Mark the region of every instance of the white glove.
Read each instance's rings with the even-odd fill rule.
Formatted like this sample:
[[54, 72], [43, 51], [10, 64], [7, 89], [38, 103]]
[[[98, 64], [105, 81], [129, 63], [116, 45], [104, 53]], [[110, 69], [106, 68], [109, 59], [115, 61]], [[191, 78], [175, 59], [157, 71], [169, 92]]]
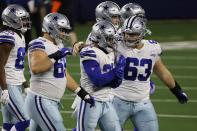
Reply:
[[7, 104], [9, 101], [9, 95], [8, 90], [2, 90], [1, 95], [1, 101], [3, 104]]
[[77, 116], [79, 109], [81, 98], [78, 96], [76, 96], [74, 102], [72, 104], [71, 108], [74, 109], [73, 113], [72, 114], [72, 118], [77, 118]]

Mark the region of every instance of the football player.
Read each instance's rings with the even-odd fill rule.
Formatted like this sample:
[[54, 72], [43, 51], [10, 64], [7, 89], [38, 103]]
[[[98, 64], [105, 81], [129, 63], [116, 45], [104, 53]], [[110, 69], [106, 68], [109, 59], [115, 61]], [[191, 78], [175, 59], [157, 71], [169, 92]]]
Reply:
[[[120, 17], [121, 19], [120, 12], [120, 7], [115, 2], [109, 1], [105, 1], [103, 2], [102, 2], [98, 5], [97, 6], [95, 9], [95, 13], [96, 19], [97, 22], [102, 21], [104, 20], [112, 23], [115, 27], [117, 30], [119, 27], [121, 22], [120, 19], [121, 21]], [[88, 45], [92, 44], [92, 41], [90, 40], [91, 32], [90, 32], [85, 43], [85, 46], [83, 42], [79, 42], [74, 44], [73, 47], [74, 49], [73, 50], [74, 54], [76, 54], [84, 47]], [[78, 110], [77, 107], [77, 103], [81, 102], [79, 97], [76, 97], [71, 107], [71, 108], [75, 110], [73, 113], [74, 116], [76, 116]]]
[[[128, 18], [132, 16], [136, 16], [135, 15], [144, 17], [145, 18], [146, 18], [145, 11], [139, 4], [135, 3], [129, 3], [125, 4], [120, 10], [121, 20], [121, 22], [123, 22]], [[123, 39], [123, 36], [121, 28], [119, 28], [115, 36], [116, 36], [116, 40], [119, 41]], [[155, 86], [154, 82], [150, 80], [150, 94], [153, 94], [155, 91]], [[151, 31], [146, 27], [146, 33], [149, 35], [151, 35]]]
[[[3, 27], [1, 28], [0, 37], [0, 76], [1, 98], [1, 102], [3, 103], [2, 107], [3, 119], [3, 131], [8, 131], [12, 130], [23, 131], [29, 126], [29, 119], [27, 115], [24, 110], [24, 102], [21, 90], [22, 90], [22, 83], [25, 82], [24, 73], [24, 69], [25, 47], [25, 42], [24, 35], [23, 35], [27, 30], [31, 28], [31, 25], [29, 13], [22, 7], [18, 5], [13, 4], [8, 6], [3, 10], [2, 15]], [[16, 119], [16, 122], [12, 122], [11, 123], [12, 119]], [[12, 117], [14, 116], [15, 118]]]
[[[103, 2], [102, 2], [98, 5], [97, 6], [95, 9], [95, 13], [96, 19], [97, 22], [102, 21], [104, 20], [112, 23], [115, 27], [117, 29], [119, 28], [121, 21], [120, 11], [120, 7], [115, 2], [109, 1], [105, 1]], [[90, 32], [86, 40], [85, 44], [85, 46], [83, 42], [79, 42], [74, 44], [73, 46], [73, 50], [74, 54], [76, 54], [84, 47], [92, 43], [91, 39], [90, 41], [91, 32]], [[79, 100], [80, 102], [80, 100], [77, 96], [73, 103], [71, 108], [76, 110], [74, 111], [76, 112], [77, 111], [76, 107]], [[73, 113], [75, 114], [77, 113]]]
[[102, 131], [111, 131], [109, 130], [117, 131], [121, 131], [119, 121], [113, 106], [110, 100], [109, 93], [111, 90], [111, 88], [116, 88], [121, 84], [122, 78], [124, 75], [125, 60], [123, 56], [120, 56], [118, 61], [115, 64], [114, 52], [107, 49], [113, 45], [114, 35], [116, 30], [114, 26], [110, 23], [106, 21], [100, 21], [94, 24], [92, 28], [92, 32], [90, 37], [92, 42], [89, 46], [83, 48], [80, 53], [80, 59], [81, 77], [80, 81], [82, 86], [95, 98], [95, 107], [91, 108], [88, 104], [81, 101], [78, 113], [77, 127], [77, 131], [94, 131], [98, 123]]
[[30, 131], [35, 131], [35, 127], [39, 126], [45, 131], [49, 131], [53, 130], [64, 131], [66, 130], [64, 126], [62, 118], [58, 108], [60, 100], [64, 94], [65, 89], [66, 87], [70, 90], [76, 93], [84, 102], [84, 103], [88, 102], [92, 106], [94, 106], [94, 99], [82, 88], [77, 84], [71, 76], [66, 69], [66, 60], [65, 56], [73, 53], [70, 48], [64, 48], [61, 42], [66, 39], [71, 28], [67, 17], [61, 14], [57, 13], [50, 13], [44, 17], [43, 24], [43, 29], [44, 36], [31, 41], [29, 45], [28, 52], [28, 59], [30, 70], [31, 75], [30, 84], [30, 89], [28, 93], [26, 98], [25, 103], [28, 113], [34, 124], [34, 126], [30, 125]]
[[[117, 30], [120, 26], [121, 22], [120, 11], [120, 7], [115, 2], [109, 1], [106, 1], [102, 2], [98, 5], [97, 6], [95, 9], [95, 13], [96, 19], [97, 22], [103, 20], [111, 22], [115, 27]], [[79, 50], [85, 46], [84, 44], [89, 45], [87, 44], [91, 44], [91, 41], [89, 40], [89, 36], [92, 34], [90, 33], [87, 38], [86, 42], [85, 43], [83, 42], [77, 42], [73, 44], [73, 53], [76, 54], [80, 51]]]
[[163, 63], [160, 57], [162, 51], [160, 45], [156, 41], [152, 40], [145, 40], [144, 38], [146, 34], [146, 21], [144, 17], [140, 16], [132, 16], [125, 20], [122, 28], [123, 40], [117, 43], [117, 51], [126, 58], [126, 65], [124, 71], [124, 78], [121, 85], [117, 88], [113, 90], [115, 96], [113, 102], [114, 106], [119, 117], [121, 126], [123, 126], [127, 119], [131, 119], [131, 120], [138, 131], [159, 131], [157, 117], [153, 106], [151, 102], [149, 97], [150, 87], [150, 77], [153, 72], [158, 76], [176, 97], [181, 104], [187, 103], [188, 99], [187, 95], [181, 88], [177, 81], [175, 80], [170, 72]]

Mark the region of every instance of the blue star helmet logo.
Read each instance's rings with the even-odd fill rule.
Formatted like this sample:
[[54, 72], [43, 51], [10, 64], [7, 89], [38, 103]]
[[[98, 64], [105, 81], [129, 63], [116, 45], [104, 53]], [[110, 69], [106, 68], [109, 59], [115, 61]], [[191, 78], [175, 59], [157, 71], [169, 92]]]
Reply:
[[108, 10], [109, 7], [106, 5], [102, 8], [104, 8], [104, 10]]
[[57, 21], [58, 19], [58, 17], [56, 16], [52, 18], [54, 19], [53, 20]]
[[99, 28], [103, 29], [107, 28], [103, 25]]
[[130, 10], [129, 6], [127, 9], [126, 7], [126, 11], [130, 11]]
[[15, 8], [11, 8], [10, 11], [14, 13], [15, 11], [16, 13], [16, 9]]

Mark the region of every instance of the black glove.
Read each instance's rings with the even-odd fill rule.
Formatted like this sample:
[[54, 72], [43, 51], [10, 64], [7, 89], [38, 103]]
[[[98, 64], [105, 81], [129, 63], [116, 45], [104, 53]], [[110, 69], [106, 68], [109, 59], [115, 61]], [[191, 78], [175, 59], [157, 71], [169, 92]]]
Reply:
[[176, 96], [179, 101], [179, 103], [183, 104], [186, 103], [187, 103], [188, 99], [188, 98], [185, 92], [183, 92], [183, 91], [178, 83], [175, 81], [175, 87], [171, 89], [170, 89], [172, 93]]
[[81, 88], [79, 92], [77, 94], [81, 99], [90, 104], [90, 108], [94, 106], [95, 106], [95, 101], [93, 97], [82, 88]]
[[56, 51], [56, 52], [49, 55], [47, 56], [51, 59], [52, 58], [56, 60], [56, 61], [66, 56], [67, 55], [72, 55], [72, 48], [61, 48], [60, 50]]

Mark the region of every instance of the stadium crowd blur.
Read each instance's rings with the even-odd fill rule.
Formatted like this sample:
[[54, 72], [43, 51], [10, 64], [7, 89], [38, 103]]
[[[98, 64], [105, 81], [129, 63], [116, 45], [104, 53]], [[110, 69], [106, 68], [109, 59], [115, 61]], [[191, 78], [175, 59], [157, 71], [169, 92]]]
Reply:
[[[74, 7], [75, 3], [73, 3], [77, 0], [1, 0], [0, 3], [0, 13], [2, 13], [3, 9], [8, 5], [13, 4], [17, 4], [22, 6], [30, 13], [30, 17], [32, 22], [32, 30], [28, 31], [25, 35], [26, 39], [26, 43], [28, 43], [34, 38], [41, 36], [42, 30], [42, 20], [45, 15], [51, 12], [58, 12], [66, 15], [68, 18], [70, 22], [72, 29], [70, 33], [70, 41], [71, 43], [75, 43], [77, 41], [77, 37], [75, 32], [74, 31], [74, 17], [73, 19]], [[31, 33], [33, 29], [35, 33]], [[1, 26], [3, 24], [1, 23], [0, 23]]]
[[[71, 33], [70, 34], [70, 42], [73, 43], [77, 41], [77, 37], [75, 32], [74, 31], [74, 25], [76, 20], [81, 23], [85, 23], [87, 21], [94, 21], [95, 19], [95, 11], [94, 13], [95, 7], [101, 2], [105, 0], [49, 0], [0, 0], [0, 13], [2, 13], [2, 11], [7, 5], [12, 4], [18, 4], [23, 6], [26, 10], [30, 12], [32, 22], [32, 26], [35, 33], [31, 33], [31, 31], [27, 32], [25, 36], [26, 38], [26, 43], [27, 43], [33, 38], [35, 38], [41, 34], [41, 22], [45, 14], [52, 12], [58, 12], [66, 15], [68, 18], [70, 22], [72, 29]], [[197, 3], [195, 0], [191, 0], [185, 7], [185, 1], [177, 1], [179, 0], [170, 1], [170, 5], [167, 1], [162, 1], [152, 0], [148, 1], [144, 0], [138, 1], [140, 0], [111, 0], [115, 2], [121, 7], [125, 4], [131, 2], [140, 4], [146, 11], [146, 17], [149, 19], [190, 19], [197, 18], [197, 14], [193, 11], [196, 7], [195, 6]], [[0, 20], [0, 25], [2, 24]]]

